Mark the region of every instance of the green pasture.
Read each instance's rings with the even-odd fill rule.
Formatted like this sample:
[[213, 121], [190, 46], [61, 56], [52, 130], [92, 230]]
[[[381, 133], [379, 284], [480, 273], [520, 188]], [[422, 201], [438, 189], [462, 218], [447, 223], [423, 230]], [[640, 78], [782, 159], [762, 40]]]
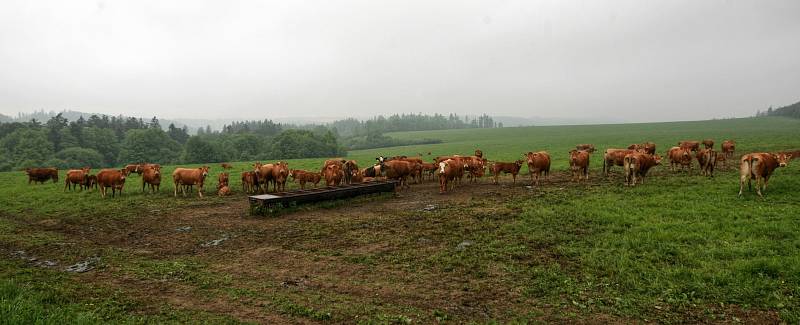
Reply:
[[[668, 171], [664, 165], [656, 168], [645, 184], [632, 188], [623, 186], [619, 171], [609, 179], [599, 176], [601, 152], [592, 155], [591, 184], [557, 184], [530, 190], [514, 189], [515, 195], [502, 196], [505, 186], [497, 186], [498, 196], [474, 196], [469, 203], [442, 207], [421, 217], [418, 211], [397, 210], [370, 221], [376, 226], [366, 235], [361, 220], [344, 220], [338, 223], [301, 225], [291, 231], [306, 231], [311, 235], [280, 244], [301, 252], [318, 255], [338, 263], [408, 274], [463, 282], [465, 291], [496, 287], [513, 297], [479, 302], [488, 306], [484, 314], [393, 305], [336, 292], [303, 292], [285, 296], [266, 294], [260, 283], [235, 291], [250, 298], [271, 299], [263, 310], [304, 322], [376, 323], [439, 322], [469, 323], [567, 321], [627, 322], [631, 320], [676, 323], [717, 321], [737, 322], [755, 313], [773, 315], [790, 324], [800, 319], [800, 159], [776, 171], [763, 200], [750, 191], [738, 198], [738, 170], [719, 171], [714, 178]], [[35, 268], [8, 256], [13, 249], [44, 250], [70, 235], [41, 229], [40, 223], [52, 219], [79, 225], [135, 224], [141, 216], [198, 207], [223, 206], [232, 200], [246, 200], [241, 192], [240, 171], [250, 170], [253, 162], [234, 162], [230, 177], [234, 196], [221, 198], [214, 193], [219, 164], [214, 162], [203, 200], [195, 194], [173, 198], [170, 174], [174, 166], [164, 166], [161, 193], [141, 194], [141, 176], [129, 176], [123, 196], [102, 198], [98, 191], [65, 192], [63, 170], [58, 184], [28, 185], [24, 171], [0, 173], [0, 243], [4, 256], [0, 265], [0, 317], [13, 323], [192, 322], [236, 322], [237, 318], [225, 313], [188, 311], [168, 304], [156, 310], [138, 310], [129, 297], [117, 296], [109, 289], [87, 288], [72, 276], [58, 271]], [[394, 133], [395, 138], [432, 138], [444, 140], [439, 144], [385, 148], [349, 152], [348, 159], [356, 159], [362, 167], [372, 163], [377, 156], [470, 154], [478, 147], [492, 161], [514, 161], [524, 152], [546, 150], [552, 154], [554, 173], [567, 173], [567, 152], [577, 143], [592, 143], [600, 150], [646, 141], [654, 141], [660, 154], [680, 140], [714, 139], [718, 144], [729, 138], [737, 142], [737, 155], [750, 151], [800, 150], [800, 120], [783, 118], [751, 118], [723, 120], [640, 124], [474, 129]], [[105, 254], [122, 269], [146, 278], [161, 279], [175, 271], [161, 269], [181, 265], [181, 275], [195, 280], [180, 283], [218, 300], [230, 296], [227, 274], [186, 266], [213, 262], [188, 255], [168, 259], [129, 259], [125, 252], [102, 251], [93, 245], [91, 254]], [[345, 246], [323, 250], [312, 248], [341, 237], [365, 244], [386, 244], [393, 248], [382, 252], [358, 252]], [[324, 158], [288, 160], [291, 169], [318, 170]], [[451, 248], [441, 250], [419, 249], [420, 238]], [[473, 243], [468, 249], [453, 249], [466, 238]], [[72, 254], [84, 257], [88, 252], [77, 246]], [[393, 228], [415, 219], [411, 227]], [[465, 191], [470, 184], [455, 189]]]

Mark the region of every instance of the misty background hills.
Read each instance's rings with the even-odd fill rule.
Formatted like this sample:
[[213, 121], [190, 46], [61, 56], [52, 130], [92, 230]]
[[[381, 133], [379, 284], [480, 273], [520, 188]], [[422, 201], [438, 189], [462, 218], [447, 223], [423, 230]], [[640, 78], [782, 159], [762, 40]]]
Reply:
[[[596, 117], [578, 118], [534, 117], [504, 116], [491, 116], [496, 122], [501, 123], [506, 127], [528, 126], [595, 124], [625, 123], [620, 119]], [[180, 129], [186, 126], [190, 134], [195, 134], [198, 128], [205, 128], [209, 126], [214, 131], [219, 131], [226, 125], [239, 121], [252, 120], [244, 118], [207, 119], [183, 118], [167, 119], [158, 117], [162, 127], [166, 129], [169, 124], [173, 124]], [[82, 118], [87, 119], [93, 115], [104, 115], [113, 116], [108, 114], [83, 112], [71, 110], [53, 111], [40, 110], [29, 113], [19, 113], [14, 117], [0, 114], [0, 122], [27, 122], [33, 119], [44, 122], [60, 113], [65, 118], [72, 121]], [[269, 119], [277, 123], [300, 125], [322, 125], [349, 118], [345, 116], [333, 117], [295, 117], [273, 118], [265, 115], [264, 119]], [[150, 120], [152, 116], [119, 115], [124, 118], [133, 117], [142, 119], [146, 121]], [[355, 117], [356, 119], [365, 120], [374, 116], [364, 117]], [[467, 119], [474, 116], [466, 115]]]

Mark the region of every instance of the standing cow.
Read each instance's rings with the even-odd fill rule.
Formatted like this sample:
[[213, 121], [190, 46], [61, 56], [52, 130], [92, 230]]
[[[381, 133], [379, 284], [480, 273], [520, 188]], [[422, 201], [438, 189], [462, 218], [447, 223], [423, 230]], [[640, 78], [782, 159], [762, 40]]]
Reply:
[[115, 169], [104, 169], [98, 172], [97, 176], [98, 184], [102, 197], [106, 197], [107, 192], [107, 188], [111, 188], [113, 198], [118, 190], [121, 195], [124, 186], [127, 174], [127, 170], [123, 168], [124, 169], [119, 170]]
[[181, 187], [181, 191], [184, 196], [186, 196], [186, 190], [182, 186], [189, 186], [198, 185], [198, 194], [201, 199], [203, 196], [203, 188], [205, 179], [208, 175], [209, 169], [208, 165], [197, 168], [177, 168], [173, 171], [172, 176], [175, 188], [174, 189], [174, 196], [177, 196], [178, 187]]
[[644, 179], [648, 171], [653, 167], [661, 164], [661, 157], [657, 155], [653, 155], [637, 152], [628, 154], [624, 158], [624, 167], [626, 185], [631, 186], [635, 186], [637, 181], [637, 177], [639, 177], [641, 183], [644, 183]]
[[696, 157], [699, 164], [699, 167], [703, 175], [713, 177], [714, 169], [716, 165], [717, 156], [717, 152], [709, 148], [705, 148], [697, 152]]
[[81, 169], [73, 170], [68, 170], [66, 174], [65, 185], [64, 191], [70, 190], [70, 191], [74, 188], [79, 187], [82, 192], [85, 186], [88, 190], [90, 184], [89, 183], [89, 178], [90, 168], [86, 167]]
[[668, 157], [670, 161], [670, 170], [675, 172], [675, 166], [679, 166], [683, 170], [684, 168], [688, 168], [688, 172], [691, 176], [693, 158], [692, 160], [691, 152], [689, 147], [672, 147], [668, 152]]
[[522, 160], [518, 160], [514, 162], [497, 162], [493, 163], [491, 167], [491, 171], [493, 176], [493, 184], [499, 184], [498, 179], [500, 173], [512, 174], [513, 184], [515, 184], [516, 178], [522, 165], [524, 161]]
[[258, 189], [258, 173], [254, 171], [246, 171], [241, 173], [242, 188], [243, 192], [248, 193], [256, 193]]
[[610, 171], [612, 166], [624, 166], [624, 157], [628, 154], [637, 152], [635, 150], [627, 149], [610, 149], [605, 149], [603, 160], [603, 172], [607, 177]]
[[572, 175], [573, 181], [577, 181], [583, 176], [587, 181], [589, 178], [590, 152], [586, 150], [571, 150], [569, 153], [569, 162], [570, 170]]
[[385, 174], [388, 179], [392, 179], [399, 180], [399, 187], [411, 187], [408, 185], [407, 178], [412, 175], [413, 169], [415, 164], [411, 162], [402, 160], [385, 160], [381, 165], [381, 170], [383, 170]]
[[701, 141], [702, 145], [703, 143], [704, 149], [713, 149], [714, 145], [714, 143], [713, 139], [705, 139]]
[[326, 182], [326, 186], [339, 186], [342, 181], [344, 177], [344, 173], [341, 169], [342, 164], [328, 164], [323, 170], [323, 175]]
[[48, 180], [52, 179], [54, 184], [58, 182], [58, 168], [27, 168], [25, 171], [28, 177], [28, 183], [30, 186], [31, 182], [44, 184]]
[[273, 183], [273, 188], [274, 192], [281, 192], [285, 191], [285, 185], [287, 181], [289, 172], [288, 163], [280, 161], [273, 166], [272, 171], [271, 180]]
[[728, 159], [732, 158], [735, 152], [735, 142], [732, 140], [725, 140], [722, 144], [721, 146], [722, 152]]
[[143, 169], [142, 176], [142, 193], [146, 192], [146, 187], [149, 188], [151, 193], [154, 193], [160, 190], [161, 177], [160, 170], [161, 170], [160, 166], [152, 165], [148, 165]]
[[678, 142], [678, 147], [688, 149], [692, 152], [696, 152], [699, 150], [700, 142], [698, 141], [692, 141], [684, 140], [686, 141], [682, 141]]
[[792, 155], [784, 153], [753, 153], [742, 156], [740, 163], [740, 190], [738, 195], [742, 196], [745, 182], [751, 190], [751, 179], [755, 179], [756, 183], [756, 190], [759, 197], [763, 197], [762, 190], [766, 190], [770, 176], [779, 167], [786, 167]]
[[527, 160], [527, 164], [529, 169], [529, 173], [531, 178], [531, 186], [535, 185], [539, 186], [539, 180], [541, 176], [548, 178], [549, 173], [550, 169], [551, 161], [550, 155], [544, 151], [538, 152], [529, 152], [523, 155]]

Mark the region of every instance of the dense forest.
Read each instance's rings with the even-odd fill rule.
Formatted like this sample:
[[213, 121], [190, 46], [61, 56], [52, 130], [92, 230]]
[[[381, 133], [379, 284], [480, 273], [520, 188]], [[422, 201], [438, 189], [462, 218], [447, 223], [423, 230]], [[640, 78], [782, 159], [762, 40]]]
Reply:
[[800, 118], [800, 102], [798, 102], [793, 104], [775, 109], [771, 107], [765, 111], [761, 112], [761, 111], [757, 112], [756, 116], [780, 116], [796, 118]]
[[207, 127], [198, 129], [193, 136], [186, 127], [178, 128], [171, 124], [164, 128], [156, 117], [146, 121], [139, 118], [96, 115], [71, 121], [58, 114], [43, 122], [33, 119], [28, 122], [0, 122], [0, 171], [17, 170], [29, 167], [52, 166], [60, 168], [121, 166], [128, 163], [145, 162], [165, 164], [265, 160], [341, 156], [346, 154], [346, 150], [394, 146], [423, 143], [438, 143], [437, 139], [422, 139], [403, 141], [384, 135], [384, 132], [503, 126], [484, 115], [473, 119], [439, 115], [394, 115], [387, 118], [382, 116], [364, 121], [347, 119], [324, 125], [295, 125], [275, 123], [271, 120], [234, 122], [217, 131]]

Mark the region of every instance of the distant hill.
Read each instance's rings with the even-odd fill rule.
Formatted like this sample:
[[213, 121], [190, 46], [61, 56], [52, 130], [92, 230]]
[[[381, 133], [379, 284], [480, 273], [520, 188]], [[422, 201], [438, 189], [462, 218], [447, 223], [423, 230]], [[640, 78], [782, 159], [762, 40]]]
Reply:
[[780, 116], [796, 118], [800, 118], [800, 102], [798, 102], [793, 104], [775, 109], [770, 108], [766, 113], [770, 116]]
[[[60, 111], [51, 111], [47, 112], [43, 110], [30, 113], [20, 113], [15, 117], [10, 117], [0, 114], [0, 122], [27, 122], [34, 119], [44, 123], [57, 114], [61, 113], [63, 117], [70, 121], [74, 121], [82, 117], [86, 119], [93, 115], [103, 116], [104, 115], [112, 116], [112, 114], [92, 113], [68, 110]], [[159, 118], [159, 122], [164, 130], [172, 123], [179, 128], [186, 126], [192, 135], [195, 133], [199, 127], [205, 127], [210, 124], [213, 130], [220, 130], [225, 123], [229, 124], [232, 120], [216, 120], [194, 119], [176, 119], [172, 120]], [[147, 122], [153, 117], [132, 116], [136, 118], [141, 118]], [[119, 115], [126, 118], [131, 116], [123, 115]]]
[[13, 122], [13, 118], [10, 117], [2, 114], [0, 114], [0, 123], [6, 122]]
[[558, 118], [536, 117], [497, 116], [493, 116], [494, 120], [499, 123], [503, 123], [503, 127], [530, 126], [541, 126], [564, 125], [575, 125], [598, 124], [611, 124], [624, 123], [625, 121], [619, 119], [601, 118]]

